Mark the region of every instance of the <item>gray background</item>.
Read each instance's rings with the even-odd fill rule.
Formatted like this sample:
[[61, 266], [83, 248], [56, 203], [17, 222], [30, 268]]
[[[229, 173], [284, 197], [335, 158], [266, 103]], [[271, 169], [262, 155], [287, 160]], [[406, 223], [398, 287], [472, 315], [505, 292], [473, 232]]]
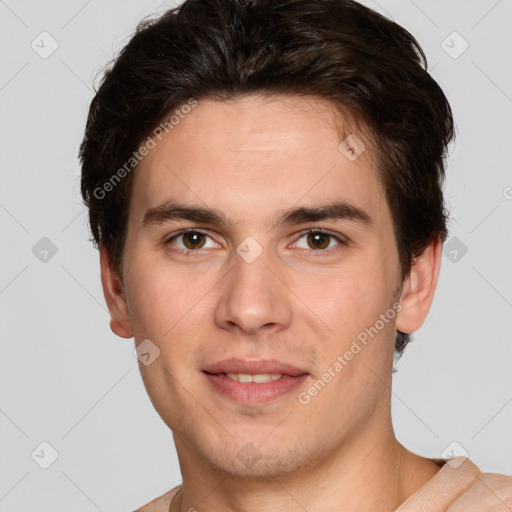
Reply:
[[[32, 2], [0, 0], [0, 37], [2, 61], [0, 78], [1, 162], [0, 217], [2, 241], [0, 268], [1, 347], [0, 368], [0, 511], [130, 511], [181, 482], [171, 434], [148, 401], [133, 353], [133, 340], [118, 339], [110, 330], [100, 283], [98, 254], [89, 242], [85, 211], [80, 201], [77, 153], [83, 132], [95, 74], [129, 39], [138, 21], [147, 14], [161, 12], [174, 4], [139, 0], [111, 1], [88, 0]], [[451, 155], [445, 192], [452, 215], [449, 246], [443, 257], [441, 275], [430, 315], [399, 363], [393, 390], [393, 416], [397, 438], [413, 451], [429, 457], [467, 454], [482, 470], [512, 474], [512, 385], [511, 381], [512, 275], [512, 176], [510, 160], [512, 100], [512, 0], [447, 1], [383, 0], [364, 2], [403, 25], [416, 36], [428, 55], [432, 74], [444, 89], [454, 109], [458, 138]], [[47, 59], [39, 54], [51, 49], [52, 39], [39, 35], [46, 30], [59, 46]], [[48, 442], [59, 455], [50, 467], [52, 452], [42, 441]]]

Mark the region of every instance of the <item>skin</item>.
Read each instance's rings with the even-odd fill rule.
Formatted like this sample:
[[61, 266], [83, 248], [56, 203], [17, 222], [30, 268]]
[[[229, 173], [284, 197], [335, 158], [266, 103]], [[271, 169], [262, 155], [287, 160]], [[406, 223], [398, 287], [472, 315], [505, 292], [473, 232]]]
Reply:
[[[101, 247], [101, 277], [113, 332], [124, 338], [150, 339], [161, 352], [150, 366], [139, 364], [145, 386], [158, 413], [173, 432], [183, 479], [183, 489], [169, 505], [173, 490], [140, 510], [268, 511], [393, 511], [441, 468], [435, 462], [408, 451], [395, 439], [391, 419], [390, 393], [395, 329], [411, 333], [422, 326], [431, 305], [440, 270], [441, 243], [438, 238], [415, 260], [410, 273], [402, 283], [391, 215], [378, 176], [371, 141], [358, 132], [368, 149], [353, 162], [339, 151], [339, 130], [345, 121], [322, 99], [289, 96], [270, 99], [250, 96], [231, 101], [202, 101], [150, 151], [137, 168], [130, 205], [122, 277], [113, 272], [106, 249]], [[300, 404], [295, 391], [264, 405], [240, 405], [209, 388], [201, 368], [225, 358], [276, 359], [297, 366], [310, 374], [301, 390], [307, 390], [348, 349], [356, 336], [390, 309], [401, 286], [400, 310], [308, 404]], [[373, 223], [369, 226], [345, 219], [271, 228], [271, 222], [282, 209], [342, 199], [367, 211]], [[171, 198], [193, 205], [220, 209], [233, 224], [230, 228], [178, 219], [144, 228], [144, 213]], [[249, 235], [258, 241], [264, 252], [251, 264], [240, 257], [235, 249]], [[348, 246], [328, 237], [328, 248], [318, 249], [303, 231], [315, 228], [349, 239]], [[204, 233], [201, 249], [191, 249], [184, 236], [168, 240], [183, 228], [195, 228]], [[248, 468], [236, 454], [250, 441], [262, 457]], [[170, 248], [195, 251], [191, 256], [179, 255]]]

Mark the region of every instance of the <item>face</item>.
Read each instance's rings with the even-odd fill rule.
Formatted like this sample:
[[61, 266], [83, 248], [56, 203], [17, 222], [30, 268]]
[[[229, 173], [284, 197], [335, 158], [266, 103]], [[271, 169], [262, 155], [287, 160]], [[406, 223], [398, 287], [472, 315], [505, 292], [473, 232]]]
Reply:
[[[368, 148], [356, 159], [341, 147], [333, 107], [319, 99], [291, 97], [270, 100], [247, 97], [228, 102], [202, 101], [174, 127], [138, 165], [131, 197], [123, 269], [125, 316], [122, 307], [113, 312], [113, 330], [123, 337], [134, 336], [137, 344], [148, 338], [159, 356], [149, 365], [140, 364], [143, 380], [155, 408], [174, 433], [180, 457], [201, 460], [232, 475], [262, 477], [289, 474], [347, 447], [356, 435], [380, 436], [386, 418], [397, 312], [393, 305], [400, 282], [399, 262], [392, 221], [379, 179], [370, 142], [361, 133], [356, 134]], [[203, 209], [192, 215], [188, 209]]]

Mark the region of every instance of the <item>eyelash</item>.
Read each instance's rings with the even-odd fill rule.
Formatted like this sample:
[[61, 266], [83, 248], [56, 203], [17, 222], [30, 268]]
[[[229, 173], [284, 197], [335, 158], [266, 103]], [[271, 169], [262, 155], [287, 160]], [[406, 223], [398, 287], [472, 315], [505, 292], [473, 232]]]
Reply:
[[[196, 233], [212, 238], [207, 233], [199, 229], [189, 228], [180, 231], [164, 241], [164, 245], [169, 247], [172, 252], [186, 256], [201, 256], [203, 249], [191, 250], [187, 250], [171, 248], [171, 242], [181, 236], [190, 233]], [[321, 229], [310, 229], [300, 233], [295, 243], [302, 238], [310, 234], [319, 234], [326, 235], [336, 240], [343, 247], [348, 246], [349, 242], [348, 240]], [[338, 248], [334, 249], [321, 249], [315, 250], [313, 249], [309, 250], [303, 249], [308, 253], [307, 257], [318, 257], [327, 254], [329, 255], [342, 249]]]

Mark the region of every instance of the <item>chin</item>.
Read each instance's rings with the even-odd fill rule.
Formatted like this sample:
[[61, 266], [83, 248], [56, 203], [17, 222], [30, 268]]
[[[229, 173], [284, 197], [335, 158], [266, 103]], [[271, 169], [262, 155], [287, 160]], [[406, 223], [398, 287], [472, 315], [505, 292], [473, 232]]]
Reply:
[[250, 443], [237, 443], [237, 446], [231, 445], [224, 445], [215, 451], [202, 452], [202, 456], [211, 468], [235, 478], [240, 478], [257, 482], [274, 482], [276, 478], [284, 478], [303, 471], [311, 466], [313, 459], [320, 457], [316, 450], [305, 450], [304, 444], [299, 443], [295, 448], [290, 447], [286, 449], [282, 444], [280, 447], [263, 445], [259, 448], [254, 444]]

